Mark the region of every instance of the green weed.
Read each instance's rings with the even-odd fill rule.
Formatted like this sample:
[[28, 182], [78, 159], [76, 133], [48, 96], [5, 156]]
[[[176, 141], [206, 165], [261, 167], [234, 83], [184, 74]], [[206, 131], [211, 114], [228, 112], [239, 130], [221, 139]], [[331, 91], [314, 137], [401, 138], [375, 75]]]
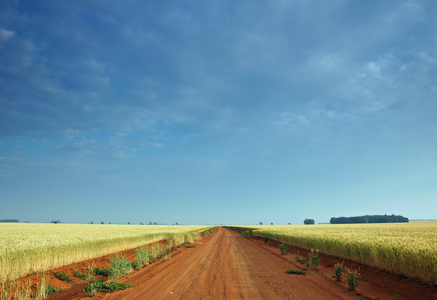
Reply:
[[46, 284], [45, 277], [42, 277], [39, 285], [36, 286], [36, 293], [35, 298], [39, 299], [43, 299], [46, 298], [52, 294], [58, 292], [58, 288], [57, 290], [52, 284]]
[[291, 246], [285, 243], [282, 243], [278, 245], [279, 248], [282, 255], [284, 255], [288, 254], [290, 247]]
[[350, 291], [355, 291], [358, 286], [358, 282], [360, 278], [359, 269], [358, 270], [354, 270], [346, 268], [346, 277], [348, 286]]
[[136, 254], [136, 258], [134, 264], [135, 269], [140, 269], [144, 267], [142, 266], [148, 265], [150, 261], [150, 252], [148, 246], [144, 246], [140, 248], [138, 248], [135, 252]]
[[300, 253], [299, 255], [299, 250], [297, 250], [295, 254], [295, 258], [297, 262], [300, 262], [301, 260]]
[[87, 280], [87, 274], [76, 270], [73, 270], [73, 275], [77, 278], [81, 279], [82, 280]]
[[128, 258], [117, 254], [117, 255], [110, 258], [111, 267], [110, 276], [112, 280], [117, 281], [122, 277], [132, 272], [132, 265]]
[[344, 270], [343, 269], [343, 262], [341, 263], [336, 263], [335, 266], [335, 275], [336, 281], [341, 282]]
[[56, 271], [54, 275], [57, 278], [63, 281], [70, 281], [72, 280], [67, 273], [63, 272]]
[[92, 275], [97, 276], [110, 276], [111, 274], [111, 268], [103, 268], [97, 267], [95, 268], [91, 268], [92, 272]]
[[89, 283], [83, 290], [87, 293], [87, 296], [93, 297], [97, 295], [98, 293], [103, 292], [107, 292], [111, 293], [116, 291], [119, 290], [123, 290], [128, 288], [132, 286], [129, 285], [124, 283], [112, 282], [114, 281], [108, 282], [103, 282], [103, 280], [97, 280], [99, 281], [94, 281]]
[[289, 274], [295, 274], [302, 275], [306, 275], [306, 272], [299, 270], [294, 270], [293, 269], [285, 271]]
[[311, 263], [314, 268], [317, 268], [319, 265], [318, 250], [311, 249]]

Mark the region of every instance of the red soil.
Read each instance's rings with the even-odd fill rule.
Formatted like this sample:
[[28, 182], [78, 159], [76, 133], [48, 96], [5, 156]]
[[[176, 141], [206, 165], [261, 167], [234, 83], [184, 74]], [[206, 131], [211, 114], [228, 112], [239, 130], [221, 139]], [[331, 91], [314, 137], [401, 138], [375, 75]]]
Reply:
[[[49, 271], [53, 285], [60, 287], [64, 290], [48, 298], [51, 299], [328, 299], [357, 299], [362, 296], [366, 299], [395, 299], [396, 291], [401, 299], [437, 299], [437, 288], [411, 280], [346, 261], [343, 265], [356, 269], [360, 268], [361, 278], [356, 292], [349, 291], [345, 282], [336, 282], [333, 277], [335, 263], [342, 260], [334, 257], [319, 254], [320, 264], [317, 272], [309, 268], [306, 276], [287, 274], [286, 271], [291, 269], [300, 270], [305, 266], [295, 261], [294, 254], [298, 248], [291, 248], [290, 253], [284, 258], [280, 253], [276, 242], [272, 241], [265, 245], [264, 239], [244, 237], [239, 233], [223, 228], [219, 228], [196, 244], [194, 248], [187, 248], [173, 252], [172, 258], [168, 260], [161, 259], [140, 270], [132, 272], [129, 277], [119, 280], [135, 286], [126, 290], [113, 293], [101, 293], [93, 298], [87, 297], [83, 289], [87, 283], [72, 276], [74, 268], [84, 273], [89, 266], [104, 267], [108, 265], [108, 256], [90, 261], [86, 264], [80, 263]], [[55, 271], [66, 272], [73, 278], [73, 283], [64, 283], [53, 276]], [[135, 253], [131, 250], [122, 253], [133, 261]], [[309, 257], [308, 250], [298, 249], [302, 258]]]

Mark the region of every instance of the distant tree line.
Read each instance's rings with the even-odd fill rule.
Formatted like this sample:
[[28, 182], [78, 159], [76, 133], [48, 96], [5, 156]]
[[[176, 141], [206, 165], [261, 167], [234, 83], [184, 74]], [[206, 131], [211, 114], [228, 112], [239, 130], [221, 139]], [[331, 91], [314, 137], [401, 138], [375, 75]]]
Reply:
[[307, 218], [304, 220], [304, 224], [307, 225], [311, 225], [315, 224], [315, 223], [314, 219], [310, 219]]
[[16, 223], [19, 223], [19, 220], [17, 219], [1, 219], [0, 222]]
[[340, 224], [363, 223], [390, 223], [409, 222], [409, 219], [400, 215], [395, 215], [391, 214], [393, 215], [367, 215], [363, 216], [345, 217], [333, 217], [330, 219], [330, 223], [333, 224]]

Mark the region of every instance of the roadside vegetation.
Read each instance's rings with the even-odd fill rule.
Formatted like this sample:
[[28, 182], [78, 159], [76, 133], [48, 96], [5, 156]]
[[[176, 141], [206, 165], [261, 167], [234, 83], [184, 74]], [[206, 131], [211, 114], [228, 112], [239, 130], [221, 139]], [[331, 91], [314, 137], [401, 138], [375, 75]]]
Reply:
[[[303, 248], [308, 250], [316, 249], [322, 253], [353, 261], [388, 272], [416, 279], [432, 285], [437, 285], [437, 222], [412, 222], [408, 223], [372, 224], [361, 224], [315, 225], [311, 226], [299, 225], [245, 226], [232, 227], [241, 232], [248, 231], [254, 236], [262, 237], [266, 240], [275, 240], [280, 243]], [[314, 254], [310, 259], [312, 265], [316, 265], [318, 259]]]
[[293, 269], [285, 271], [289, 274], [305, 275], [306, 275], [305, 271], [298, 270], [294, 270]]
[[358, 286], [358, 283], [360, 278], [359, 269], [358, 270], [346, 269], [346, 278], [348, 286], [350, 291], [355, 291]]
[[[135, 269], [140, 269], [160, 258], [171, 259], [171, 251], [184, 245], [188, 245], [201, 237], [201, 231], [205, 235], [209, 234], [215, 227], [207, 226], [135, 226], [111, 225], [99, 226], [93, 225], [57, 224], [55, 229], [52, 224], [14, 224], [6, 223], [0, 225], [0, 288], [0, 299], [42, 299], [57, 291], [51, 284], [46, 284], [43, 273], [44, 271], [77, 262], [103, 256], [109, 253], [115, 253], [140, 246], [136, 249], [134, 261], [130, 261], [125, 257], [116, 255], [110, 258], [110, 268], [88, 267], [88, 271], [73, 270], [73, 276], [81, 280], [90, 281], [87, 291], [89, 295], [102, 291], [126, 288], [126, 286], [117, 284], [119, 279], [127, 275]], [[37, 286], [30, 282], [22, 282], [18, 285], [14, 280], [19, 278], [40, 273], [41, 281]], [[53, 275], [60, 280], [69, 282], [73, 279], [66, 273], [56, 271]], [[102, 277], [107, 278], [108, 282], [101, 282]], [[165, 243], [156, 243], [165, 239]], [[153, 246], [141, 246], [153, 243]]]
[[40, 224], [18, 223], [0, 223], [0, 283], [22, 277], [37, 272], [41, 272], [61, 266], [118, 252], [154, 242], [171, 238], [176, 241], [188, 242], [200, 237], [200, 233], [205, 230], [209, 230], [212, 226], [177, 226], [105, 225], [70, 224]]

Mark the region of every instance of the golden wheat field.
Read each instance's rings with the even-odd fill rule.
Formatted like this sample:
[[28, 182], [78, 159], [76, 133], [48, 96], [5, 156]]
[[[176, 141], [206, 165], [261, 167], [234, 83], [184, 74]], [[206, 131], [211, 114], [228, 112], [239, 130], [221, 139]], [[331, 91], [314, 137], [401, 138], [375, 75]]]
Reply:
[[307, 249], [317, 249], [322, 253], [353, 261], [393, 273], [420, 280], [432, 284], [437, 284], [437, 222], [412, 222], [408, 223], [373, 224], [299, 225], [244, 226], [239, 227], [253, 230], [251, 235], [274, 239], [281, 242]]
[[171, 238], [178, 242], [191, 241], [200, 237], [200, 232], [211, 226], [163, 226], [155, 225], [151, 226], [135, 225], [95, 225], [73, 224], [35, 224], [13, 223], [0, 223], [0, 283], [22, 277], [32, 273], [39, 272], [77, 262], [125, 250], [161, 240]]

